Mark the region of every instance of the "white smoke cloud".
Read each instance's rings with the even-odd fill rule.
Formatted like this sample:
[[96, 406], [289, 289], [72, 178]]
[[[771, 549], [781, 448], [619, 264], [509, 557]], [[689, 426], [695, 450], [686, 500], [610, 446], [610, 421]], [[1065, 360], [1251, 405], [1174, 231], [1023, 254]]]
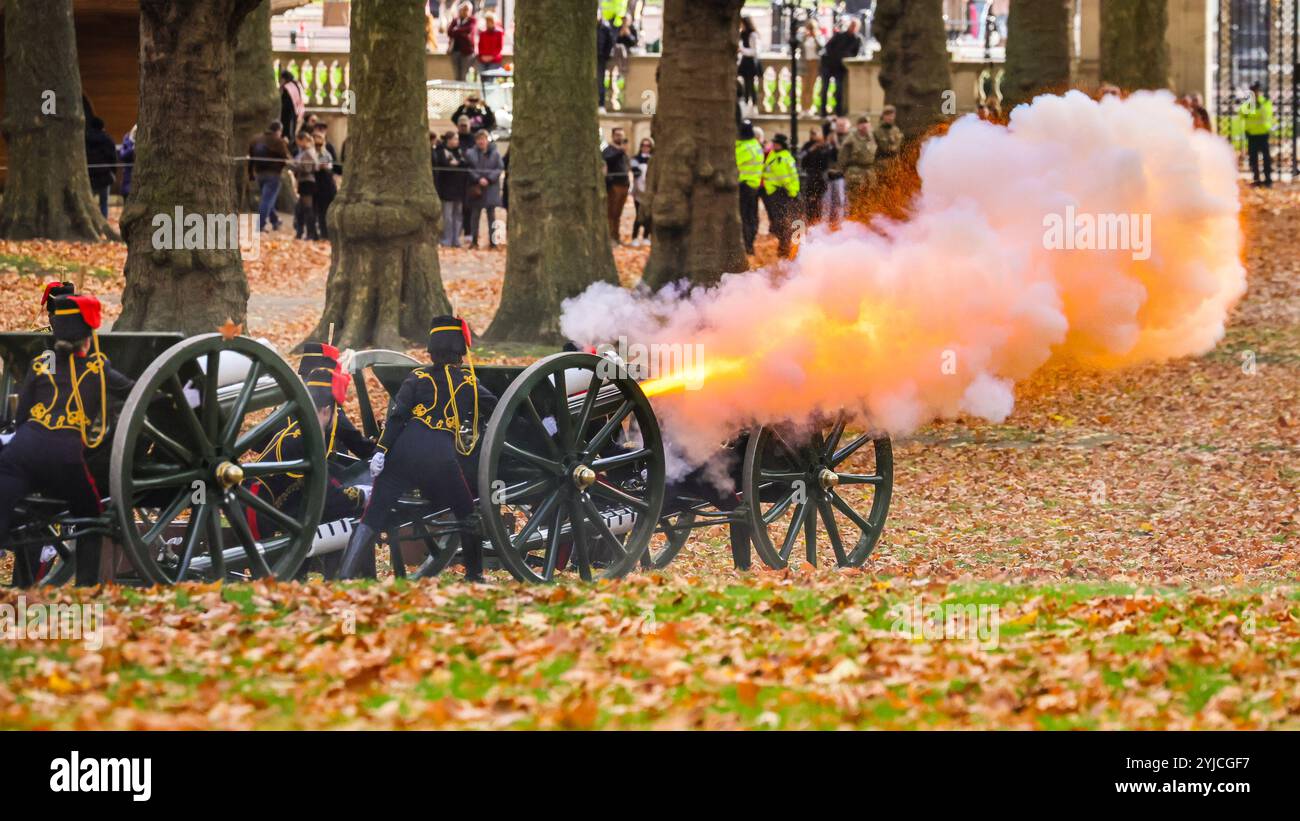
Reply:
[[[600, 284], [564, 304], [561, 326], [567, 337], [588, 346], [623, 337], [641, 343], [702, 344], [708, 375], [701, 389], [663, 392], [652, 399], [667, 435], [686, 459], [702, 464], [727, 437], [745, 425], [803, 418], [847, 407], [876, 428], [903, 435], [934, 419], [966, 414], [1001, 422], [1013, 410], [1013, 386], [1055, 355], [1095, 367], [1114, 367], [1206, 352], [1222, 337], [1228, 312], [1245, 290], [1235, 154], [1224, 140], [1192, 128], [1191, 117], [1164, 91], [1098, 101], [1074, 91], [1063, 96], [1043, 96], [1013, 111], [1007, 128], [966, 116], [924, 145], [917, 167], [923, 185], [910, 220], [810, 232], [792, 265], [727, 276], [714, 288], [668, 288], [653, 294]], [[1092, 219], [1094, 231], [1070, 235], [1073, 250], [1052, 249], [1048, 227], [1069, 216], [1068, 229]]]

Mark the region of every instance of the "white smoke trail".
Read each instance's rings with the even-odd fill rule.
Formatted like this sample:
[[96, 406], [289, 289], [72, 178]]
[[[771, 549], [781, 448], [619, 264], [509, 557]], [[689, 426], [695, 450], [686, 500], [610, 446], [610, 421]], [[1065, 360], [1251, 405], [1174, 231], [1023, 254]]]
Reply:
[[[1193, 128], [1190, 116], [1166, 91], [1095, 100], [1073, 91], [1063, 96], [1043, 96], [1013, 111], [1007, 128], [966, 116], [924, 145], [917, 168], [923, 185], [912, 218], [905, 222], [812, 231], [791, 266], [727, 276], [713, 289], [665, 288], [655, 295], [599, 284], [564, 304], [561, 325], [566, 336], [586, 346], [611, 342], [622, 335], [637, 343], [702, 344], [707, 377], [699, 389], [661, 392], [653, 399], [668, 436], [689, 460], [702, 464], [730, 434], [749, 424], [808, 418], [814, 412], [850, 408], [875, 427], [903, 435], [932, 420], [965, 413], [999, 422], [1013, 407], [1013, 386], [1055, 355], [1095, 367], [1114, 367], [1206, 352], [1222, 337], [1228, 311], [1245, 291], [1235, 155], [1225, 140]], [[1107, 247], [1086, 249], [1101, 236]]]

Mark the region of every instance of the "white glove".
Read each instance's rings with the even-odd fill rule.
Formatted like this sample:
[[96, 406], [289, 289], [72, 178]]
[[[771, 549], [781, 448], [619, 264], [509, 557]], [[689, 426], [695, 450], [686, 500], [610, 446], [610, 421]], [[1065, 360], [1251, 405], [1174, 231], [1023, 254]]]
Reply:
[[4, 433], [0, 434], [0, 445], [6, 445], [13, 439], [16, 434], [16, 431], [9, 433]]
[[187, 383], [182, 392], [190, 408], [198, 408], [201, 403], [201, 396], [199, 390], [194, 387], [192, 383]]
[[45, 563], [53, 560], [59, 554], [53, 545], [44, 545], [40, 555], [40, 563]]
[[377, 478], [383, 470], [385, 461], [385, 455], [383, 451], [376, 451], [370, 462], [370, 472], [371, 476]]
[[558, 428], [557, 421], [554, 416], [547, 416], [542, 419], [543, 426], [547, 431], [549, 435], [553, 436], [557, 434]]

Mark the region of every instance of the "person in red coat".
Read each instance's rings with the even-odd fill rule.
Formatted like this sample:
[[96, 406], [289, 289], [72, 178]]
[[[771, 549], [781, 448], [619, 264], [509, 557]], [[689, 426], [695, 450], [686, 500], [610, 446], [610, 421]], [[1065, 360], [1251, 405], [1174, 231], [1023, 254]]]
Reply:
[[478, 69], [480, 73], [489, 70], [501, 68], [504, 39], [504, 31], [498, 27], [495, 13], [489, 11], [484, 14], [484, 27], [478, 32]]

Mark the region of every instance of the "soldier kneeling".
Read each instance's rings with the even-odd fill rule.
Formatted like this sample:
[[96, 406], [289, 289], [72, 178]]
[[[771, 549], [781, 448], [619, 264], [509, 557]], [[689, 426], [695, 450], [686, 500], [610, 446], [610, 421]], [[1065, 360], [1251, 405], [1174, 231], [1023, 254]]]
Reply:
[[[492, 412], [497, 398], [478, 383], [472, 368], [461, 365], [470, 347], [470, 330], [463, 320], [450, 316], [437, 316], [432, 319], [428, 347], [432, 364], [412, 370], [393, 399], [371, 468], [375, 481], [372, 496], [343, 556], [341, 578], [376, 577], [374, 548], [379, 533], [387, 527], [399, 496], [417, 487], [423, 500], [437, 508], [448, 507], [461, 524], [473, 513], [472, 477], [467, 477], [462, 462], [471, 459], [478, 444], [479, 420]], [[477, 537], [461, 538], [467, 579], [478, 580], [482, 573], [481, 543]]]

